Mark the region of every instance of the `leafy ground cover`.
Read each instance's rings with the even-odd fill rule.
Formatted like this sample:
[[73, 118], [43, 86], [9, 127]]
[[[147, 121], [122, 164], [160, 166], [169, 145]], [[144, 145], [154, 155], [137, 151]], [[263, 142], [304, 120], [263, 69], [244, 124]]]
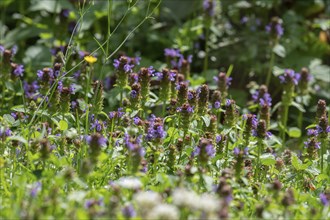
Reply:
[[137, 1], [16, 1], [7, 0], [0, 3], [2, 9], [0, 48], [1, 103], [0, 114], [0, 217], [6, 219], [233, 219], [239, 218], [290, 219], [328, 219], [330, 199], [329, 99], [330, 74], [327, 57], [329, 53], [329, 21], [325, 16], [330, 7], [323, 1], [298, 2], [292, 1]]

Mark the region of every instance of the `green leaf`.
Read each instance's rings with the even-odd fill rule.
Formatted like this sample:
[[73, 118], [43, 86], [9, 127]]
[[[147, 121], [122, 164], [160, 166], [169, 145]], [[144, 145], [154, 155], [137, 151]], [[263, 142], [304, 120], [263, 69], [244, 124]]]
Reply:
[[27, 140], [24, 138], [20, 136], [11, 136], [6, 139], [8, 140], [13, 140], [18, 141], [24, 144], [28, 144]]
[[14, 111], [26, 113], [24, 106], [25, 105], [18, 105], [14, 106], [10, 109]]
[[15, 91], [15, 89], [13, 83], [10, 81], [6, 81], [5, 84], [7, 89], [11, 91]]
[[306, 112], [304, 108], [301, 104], [298, 103], [293, 101], [291, 104], [292, 106], [296, 107], [299, 111], [304, 112]]
[[273, 75], [276, 77], [280, 76], [280, 75], [284, 74], [284, 69], [280, 68], [276, 66], [274, 66], [273, 69]]
[[233, 64], [231, 64], [228, 69], [226, 75], [228, 78], [230, 76], [232, 72], [234, 67]]
[[59, 122], [59, 127], [61, 131], [64, 131], [68, 129], [68, 123], [66, 121], [62, 120]]
[[208, 115], [203, 115], [205, 116], [201, 116], [201, 117], [203, 120], [207, 128], [208, 126], [209, 128], [210, 122], [210, 116]]
[[291, 127], [293, 128], [289, 128], [288, 135], [293, 138], [297, 138], [301, 137], [301, 131], [300, 129], [296, 127]]
[[136, 116], [138, 114], [139, 110], [135, 110], [131, 112], [133, 113], [130, 114], [130, 118], [131, 116], [132, 118]]
[[283, 46], [279, 44], [278, 44], [273, 48], [273, 52], [277, 55], [281, 57], [285, 57], [286, 55], [286, 51], [284, 47], [285, 46]]
[[77, 101], [79, 105], [79, 107], [81, 111], [85, 111], [87, 109], [87, 105], [86, 102], [82, 99], [78, 99]]
[[37, 138], [41, 137], [41, 133], [37, 131], [36, 131], [32, 133], [31, 137], [33, 138]]
[[274, 165], [276, 163], [275, 156], [269, 153], [265, 153], [267, 154], [264, 154], [260, 156], [260, 160], [262, 164], [267, 166]]
[[308, 168], [310, 166], [311, 162], [309, 162], [305, 164], [303, 164], [301, 160], [295, 155], [292, 155], [292, 164], [295, 169], [299, 171], [300, 170], [304, 170]]
[[5, 114], [3, 117], [4, 121], [10, 125], [13, 125], [15, 123], [15, 119], [10, 115], [9, 114]]

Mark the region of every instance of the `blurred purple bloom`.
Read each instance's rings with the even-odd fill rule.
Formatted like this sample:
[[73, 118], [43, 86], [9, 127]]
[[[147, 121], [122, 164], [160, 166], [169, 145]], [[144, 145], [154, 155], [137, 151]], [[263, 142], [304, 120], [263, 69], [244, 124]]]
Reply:
[[188, 100], [190, 100], [194, 98], [194, 96], [189, 90], [188, 95]]
[[159, 72], [156, 72], [155, 75], [159, 81], [163, 79], [163, 73]]
[[284, 74], [279, 76], [280, 82], [283, 84], [294, 83], [292, 84], [297, 85], [298, 83], [299, 78], [299, 74], [297, 74], [293, 71], [295, 70], [290, 69], [286, 69], [284, 73]]
[[244, 24], [248, 22], [249, 18], [247, 16], [243, 16], [240, 21], [242, 25], [243, 24]]
[[113, 112], [109, 112], [109, 118], [111, 119], [115, 117], [116, 112], [112, 111]]
[[136, 117], [133, 118], [134, 124], [137, 125], [138, 125], [139, 121], [140, 123], [140, 118], [136, 116]]
[[137, 91], [136, 90], [132, 90], [130, 94], [131, 98], [135, 99], [137, 96]]
[[278, 36], [282, 36], [284, 32], [284, 30], [282, 26], [280, 25], [282, 24], [276, 24], [275, 29]]
[[169, 48], [165, 48], [164, 53], [165, 56], [168, 57], [174, 58], [175, 57], [179, 57], [181, 55], [179, 50], [177, 49]]
[[170, 82], [171, 80], [172, 82], [176, 80], [175, 79], [176, 73], [174, 72], [170, 72], [169, 75]]
[[231, 105], [232, 103], [230, 99], [227, 99], [226, 101], [226, 105], [227, 107]]
[[16, 54], [18, 49], [17, 45], [14, 45], [11, 50], [13, 56], [14, 55]]
[[120, 119], [125, 113], [124, 111], [123, 113], [123, 108], [118, 108], [117, 113], [117, 115]]
[[193, 113], [194, 111], [193, 107], [189, 106], [187, 109], [188, 114], [189, 113]]
[[308, 129], [307, 131], [307, 135], [310, 136], [317, 136], [318, 134], [317, 130], [313, 129]]
[[125, 63], [124, 68], [125, 73], [129, 73], [132, 72], [132, 71], [134, 67], [134, 65], [126, 64]]
[[26, 97], [30, 99], [36, 99], [37, 97], [37, 95], [36, 95], [38, 91], [39, 87], [38, 82], [36, 81], [34, 81], [30, 84], [25, 81], [23, 82], [23, 86], [24, 92]]
[[42, 188], [42, 183], [39, 181], [34, 183], [30, 192], [31, 197], [36, 197], [39, 191], [40, 192]]
[[214, 0], [204, 0], [203, 3], [203, 8], [205, 12], [206, 12], [208, 16], [213, 17], [215, 13], [215, 9], [216, 1]]
[[216, 138], [216, 143], [219, 143], [222, 139], [221, 135], [217, 135]]
[[326, 130], [325, 131], [321, 128], [323, 127], [321, 127], [318, 125], [317, 124], [316, 129], [317, 133], [319, 134], [325, 132], [326, 133], [330, 133], [330, 126], [327, 126]]
[[244, 149], [244, 154], [247, 155], [249, 154], [249, 151], [248, 153], [249, 149], [250, 148], [246, 147]]
[[58, 87], [57, 87], [60, 92], [62, 92], [63, 88], [63, 83], [60, 79], [60, 81], [58, 81]]
[[122, 213], [125, 218], [131, 218], [135, 216], [136, 216], [136, 212], [133, 206], [132, 205], [128, 205], [126, 206], [122, 209]]
[[218, 101], [217, 100], [214, 104], [214, 108], [219, 109], [221, 107], [221, 103]]
[[322, 193], [319, 195], [321, 203], [325, 206], [328, 206], [329, 205], [329, 201], [327, 195], [323, 193]]
[[215, 153], [215, 150], [212, 144], [208, 144], [205, 148], [205, 150], [208, 156], [210, 157], [214, 157]]
[[15, 69], [13, 70], [13, 74], [18, 77], [20, 76], [21, 78], [23, 76], [24, 68], [24, 66], [22, 65], [16, 65]]
[[192, 157], [195, 157], [199, 155], [200, 153], [200, 148], [198, 147], [196, 147], [192, 153]]
[[241, 150], [237, 147], [235, 147], [233, 151], [233, 152], [235, 155], [239, 155], [240, 151]]
[[115, 68], [116, 69], [118, 70], [120, 65], [120, 61], [117, 59], [115, 59], [113, 65]]

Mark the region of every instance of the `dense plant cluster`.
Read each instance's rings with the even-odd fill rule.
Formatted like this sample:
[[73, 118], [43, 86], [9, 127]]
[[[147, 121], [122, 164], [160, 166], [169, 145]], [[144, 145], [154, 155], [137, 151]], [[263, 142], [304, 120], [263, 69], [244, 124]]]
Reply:
[[[152, 58], [130, 52], [131, 46], [125, 48], [128, 52], [119, 51], [119, 46], [110, 53], [111, 46], [108, 39], [96, 39], [98, 49], [92, 50], [78, 35], [86, 33], [78, 28], [80, 20], [74, 20], [78, 14], [82, 18], [95, 6], [90, 1], [59, 1], [59, 10], [52, 11], [56, 22], [70, 33], [70, 40], [56, 32], [51, 38], [60, 42], [49, 49], [51, 56], [47, 65], [37, 64], [28, 59], [20, 59], [17, 47], [7, 40], [0, 41], [1, 108], [0, 127], [0, 216], [4, 218], [41, 219], [46, 218], [103, 219], [202, 219], [265, 218], [324, 219], [329, 218], [330, 190], [330, 159], [328, 91], [323, 83], [328, 81], [316, 77], [311, 68], [275, 68], [275, 56], [281, 53], [279, 42], [286, 32], [281, 18], [274, 16], [266, 22], [253, 16], [241, 18], [240, 24], [255, 23], [256, 27], [263, 25], [262, 31], [267, 37], [272, 50], [269, 65], [258, 85], [255, 81], [247, 82], [249, 90], [240, 89], [248, 94], [245, 104], [232, 87], [249, 77], [240, 78], [235, 71], [235, 61], [215, 71], [209, 70], [213, 44], [211, 31], [219, 25], [218, 13], [220, 6], [216, 0], [204, 0], [200, 8], [203, 13], [197, 19], [203, 21], [204, 55], [201, 60], [197, 53], [192, 55], [179, 45], [162, 49], [162, 57], [156, 61]], [[160, 2], [151, 1], [146, 5], [137, 1], [128, 1], [128, 12], [147, 7], [146, 17], [135, 28], [162, 9]], [[127, 4], [108, 0], [109, 12], [114, 7], [120, 8]], [[121, 46], [132, 43], [126, 38]], [[226, 3], [222, 3], [223, 8], [229, 7]], [[319, 83], [318, 93], [314, 90]], [[25, 54], [29, 57], [32, 49]]]

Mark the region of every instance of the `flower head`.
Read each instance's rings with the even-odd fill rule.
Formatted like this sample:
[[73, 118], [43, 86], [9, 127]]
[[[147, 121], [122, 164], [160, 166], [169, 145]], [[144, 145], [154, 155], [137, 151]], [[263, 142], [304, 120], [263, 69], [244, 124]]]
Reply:
[[84, 59], [88, 64], [94, 64], [97, 60], [97, 58], [91, 55], [87, 55], [89, 56], [85, 56]]
[[298, 85], [299, 75], [294, 72], [294, 70], [290, 69], [286, 69], [283, 75], [279, 76], [280, 82], [283, 84], [291, 84]]

